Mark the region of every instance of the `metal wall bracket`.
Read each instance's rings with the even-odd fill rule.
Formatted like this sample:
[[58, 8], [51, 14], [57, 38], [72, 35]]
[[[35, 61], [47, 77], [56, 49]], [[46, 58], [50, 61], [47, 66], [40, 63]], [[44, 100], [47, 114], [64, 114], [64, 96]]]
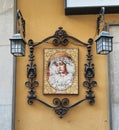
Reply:
[[[94, 91], [92, 90], [97, 84], [97, 82], [93, 80], [95, 75], [94, 69], [94, 65], [92, 62], [92, 58], [93, 56], [91, 54], [91, 48], [93, 43], [93, 39], [90, 38], [88, 41], [88, 43], [85, 43], [74, 37], [67, 34], [65, 30], [64, 31], [62, 27], [59, 27], [57, 31], [53, 35], [46, 38], [40, 42], [36, 43], [33, 42], [33, 40], [29, 40], [28, 44], [29, 46], [30, 55], [29, 56], [29, 64], [27, 64], [27, 76], [28, 80], [29, 81], [25, 82], [25, 86], [29, 88], [28, 102], [29, 105], [32, 105], [35, 100], [43, 104], [48, 107], [53, 109], [55, 113], [60, 117], [58, 118], [63, 118], [63, 117], [71, 108], [75, 107], [85, 101], [89, 101], [89, 104], [93, 105], [95, 102], [95, 98]], [[85, 81], [83, 82], [83, 86], [87, 88], [86, 94], [84, 98], [71, 105], [69, 105], [69, 101], [70, 102], [68, 98], [58, 99], [60, 98], [54, 98], [53, 100], [53, 104], [55, 105], [51, 105], [42, 100], [38, 98], [35, 92], [35, 88], [38, 87], [39, 84], [37, 80], [36, 82], [37, 73], [36, 64], [34, 64], [35, 57], [34, 54], [34, 48], [39, 45], [46, 42], [51, 39], [53, 39], [52, 44], [55, 46], [65, 46], [69, 44], [69, 39], [71, 39], [78, 43], [78, 45], [82, 45], [85, 47], [87, 47], [87, 63], [83, 66], [85, 67], [84, 71]]]

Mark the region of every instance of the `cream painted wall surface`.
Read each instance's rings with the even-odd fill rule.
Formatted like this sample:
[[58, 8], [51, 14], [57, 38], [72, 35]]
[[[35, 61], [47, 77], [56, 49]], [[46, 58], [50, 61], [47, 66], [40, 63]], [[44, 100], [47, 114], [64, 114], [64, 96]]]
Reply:
[[119, 112], [118, 114], [119, 108], [119, 93], [118, 95], [119, 87], [118, 88], [119, 84], [118, 79], [119, 75], [119, 71], [118, 67], [119, 69], [118, 64], [119, 64], [118, 62], [119, 56], [118, 51], [119, 53], [119, 24], [111, 26], [110, 26], [109, 30], [113, 35], [114, 36], [113, 41], [113, 51], [109, 56], [109, 80], [110, 94], [109, 92], [110, 100], [110, 106], [111, 112], [110, 110], [111, 115], [110, 113], [111, 119], [111, 130], [119, 130]]
[[12, 103], [13, 85], [13, 58], [11, 54], [10, 55], [9, 38], [12, 36], [14, 27], [14, 1], [12, 0], [0, 0], [0, 54], [1, 58], [0, 63], [0, 130], [12, 130]]
[[[93, 62], [95, 65], [95, 79], [98, 84], [96, 88], [94, 88], [96, 99], [96, 105], [90, 106], [87, 101], [78, 106], [72, 109], [65, 115], [63, 119], [59, 119], [52, 109], [48, 108], [36, 101], [33, 105], [28, 105], [27, 102], [28, 88], [23, 84], [27, 81], [26, 70], [26, 66], [28, 63], [28, 54], [29, 56], [28, 45], [27, 48], [26, 56], [17, 58], [17, 64], [16, 87], [16, 95], [15, 126], [15, 130], [74, 130], [109, 130], [108, 125], [109, 125], [108, 116], [107, 82], [107, 70], [106, 66], [107, 62], [106, 60], [106, 56], [101, 56], [96, 54], [95, 47], [95, 43], [92, 50], [93, 56]], [[76, 37], [85, 42], [89, 39], [87, 38], [94, 37], [96, 28], [97, 15], [83, 15], [65, 16], [64, 9], [64, 0], [45, 0], [41, 1], [37, 0], [26, 0], [24, 1], [18, 0], [17, 6], [21, 11], [26, 21], [26, 41], [32, 39], [35, 41], [40, 41], [48, 36], [53, 35], [60, 25], [66, 30], [68, 34]], [[43, 48], [54, 48], [54, 46], [48, 43], [35, 48], [35, 62], [37, 65], [37, 79], [40, 85], [36, 89], [38, 98], [46, 101], [47, 103], [52, 104], [53, 98], [57, 97], [61, 99], [66, 97], [70, 99], [70, 105], [77, 101], [85, 97], [86, 93], [86, 88], [84, 88], [82, 84], [84, 80], [84, 65], [86, 62], [86, 53], [87, 55], [86, 49], [81, 46], [76, 46], [73, 44], [68, 45], [66, 48], [79, 48], [79, 95], [75, 96], [63, 95], [43, 95], [42, 90], [43, 92]], [[115, 15], [106, 15], [105, 19], [109, 22], [117, 22], [119, 18], [119, 14]]]

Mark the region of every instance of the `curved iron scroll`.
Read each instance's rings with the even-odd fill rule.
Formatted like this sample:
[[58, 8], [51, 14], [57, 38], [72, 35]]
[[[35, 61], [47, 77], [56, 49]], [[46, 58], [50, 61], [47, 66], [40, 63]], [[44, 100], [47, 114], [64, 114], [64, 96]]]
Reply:
[[51, 39], [53, 38], [53, 41], [52, 42], [54, 46], [62, 45], [65, 46], [69, 44], [69, 42], [68, 38], [73, 40], [77, 42], [77, 44], [78, 42], [80, 46], [81, 45], [87, 46], [88, 44], [83, 42], [80, 40], [74, 37], [67, 34], [65, 30], [64, 31], [62, 27], [59, 27], [57, 31], [56, 31], [54, 35], [48, 37], [37, 43], [34, 43], [33, 47], [34, 45], [34, 47], [46, 42]]
[[28, 100], [28, 104], [31, 105], [33, 104], [33, 100], [36, 100], [48, 107], [53, 109], [55, 113], [60, 117], [58, 118], [63, 118], [64, 115], [67, 114], [68, 111], [72, 108], [78, 105], [84, 101], [88, 99], [86, 98], [85, 98], [77, 102], [70, 106], [69, 105], [69, 99], [68, 98], [64, 98], [61, 100], [58, 98], [54, 98], [53, 101], [54, 106], [50, 105], [44, 101], [37, 98], [29, 98]]
[[[36, 100], [48, 107], [53, 109], [55, 113], [60, 117], [58, 118], [63, 118], [64, 115], [72, 108], [87, 100], [89, 101], [89, 104], [93, 105], [95, 102], [95, 96], [93, 90], [91, 89], [97, 85], [97, 82], [93, 80], [95, 75], [94, 70], [94, 64], [92, 64], [91, 45], [92, 47], [93, 39], [89, 39], [88, 43], [85, 43], [76, 38], [72, 36], [70, 36], [60, 27], [55, 33], [53, 36], [48, 37], [40, 42], [39, 43], [35, 43], [31, 40], [29, 40], [28, 44], [30, 49], [29, 62], [31, 63], [27, 64], [27, 76], [28, 80], [25, 84], [25, 86], [29, 88], [28, 103], [30, 105], [32, 105], [34, 100]], [[39, 84], [37, 80], [36, 82], [37, 73], [36, 68], [36, 64], [34, 64], [34, 57], [35, 57], [33, 53], [34, 51], [34, 47], [39, 45], [45, 42], [46, 42], [51, 39], [52, 37], [53, 39], [53, 45], [57, 46], [60, 45], [67, 46], [69, 42], [68, 38], [69, 38], [77, 42], [86, 47], [87, 47], [88, 54], [87, 55], [87, 64], [85, 64], [84, 74], [86, 81], [83, 82], [83, 86], [87, 88], [86, 95], [84, 99], [80, 100], [75, 103], [71, 105], [69, 105], [69, 99], [67, 98], [62, 99], [62, 100], [58, 98], [54, 98], [53, 101], [53, 106], [40, 99], [38, 99], [36, 93], [35, 94], [35, 89]]]

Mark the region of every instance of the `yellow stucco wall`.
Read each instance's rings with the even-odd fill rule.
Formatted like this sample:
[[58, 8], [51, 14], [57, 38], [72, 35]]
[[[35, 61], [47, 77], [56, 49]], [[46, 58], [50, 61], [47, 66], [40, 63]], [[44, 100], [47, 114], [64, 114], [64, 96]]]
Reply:
[[[28, 105], [27, 102], [28, 88], [23, 84], [27, 81], [26, 72], [26, 66], [28, 62], [28, 46], [27, 48], [27, 52], [25, 57], [17, 58], [16, 81], [16, 87], [15, 122], [15, 130], [108, 130], [109, 121], [108, 120], [108, 107], [107, 84], [107, 73], [106, 56], [101, 56], [96, 54], [95, 47], [95, 43], [93, 46], [93, 62], [95, 65], [95, 79], [98, 84], [96, 88], [94, 88], [96, 99], [96, 103], [92, 106], [89, 105], [88, 102], [85, 102], [74, 108], [73, 108], [65, 115], [63, 119], [58, 118], [52, 109], [48, 108], [36, 101], [35, 101], [33, 105]], [[26, 41], [32, 38], [35, 42], [40, 41], [48, 36], [52, 35], [57, 30], [60, 25], [66, 30], [68, 34], [76, 37], [85, 42], [87, 42], [88, 38], [92, 37], [93, 38], [95, 34], [96, 27], [96, 23], [97, 15], [83, 15], [65, 16], [64, 9], [64, 0], [45, 0], [41, 1], [37, 0], [23, 0], [25, 1], [18, 0], [17, 5], [21, 11], [26, 21]], [[84, 80], [84, 65], [86, 62], [86, 48], [80, 46], [78, 47], [72, 44], [67, 46], [66, 48], [79, 48], [79, 88], [80, 90], [79, 95], [74, 96], [74, 95], [69, 96], [65, 95], [43, 95], [42, 91], [43, 87], [43, 48], [52, 48], [53, 46], [49, 44], [45, 44], [35, 48], [35, 62], [37, 65], [37, 79], [39, 82], [39, 87], [36, 88], [37, 96], [45, 101], [50, 104], [52, 104], [52, 100], [56, 97], [62, 98], [66, 97], [70, 99], [70, 105], [81, 99], [86, 95], [86, 88], [84, 88], [82, 84]], [[106, 22], [118, 22], [119, 16], [117, 15], [106, 15]]]

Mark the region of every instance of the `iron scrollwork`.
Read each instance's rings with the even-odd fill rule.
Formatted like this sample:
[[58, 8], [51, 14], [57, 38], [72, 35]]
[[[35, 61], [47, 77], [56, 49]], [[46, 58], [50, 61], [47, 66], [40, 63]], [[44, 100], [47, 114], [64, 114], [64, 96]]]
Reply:
[[27, 76], [28, 80], [29, 81], [25, 82], [25, 86], [29, 88], [29, 93], [28, 97], [29, 101], [28, 99], [28, 104], [32, 104], [33, 100], [32, 102], [32, 99], [36, 99], [37, 96], [35, 94], [35, 86], [36, 88], [39, 84], [37, 80], [36, 82], [36, 75], [37, 77], [36, 70], [36, 64], [34, 64], [34, 55], [33, 54], [34, 50], [33, 41], [31, 40], [29, 40], [28, 44], [30, 49], [29, 62], [31, 63], [27, 64]]
[[92, 62], [91, 48], [91, 47], [93, 40], [91, 39], [89, 39], [89, 45], [87, 47], [88, 52], [87, 59], [88, 63], [86, 64], [85, 65], [84, 75], [86, 79], [87, 80], [83, 82], [83, 86], [86, 87], [87, 87], [87, 91], [85, 92], [87, 92], [86, 99], [88, 99], [90, 104], [93, 105], [95, 102], [94, 98], [95, 99], [94, 91], [93, 93], [92, 88], [96, 86], [97, 84], [97, 82], [93, 80], [95, 75], [94, 68], [94, 64], [92, 64], [91, 60]]
[[[25, 86], [29, 88], [28, 103], [29, 105], [33, 104], [33, 101], [36, 100], [48, 107], [53, 109], [55, 113], [60, 117], [58, 118], [63, 118], [63, 117], [71, 108], [75, 107], [81, 103], [87, 100], [89, 101], [89, 104], [93, 105], [95, 102], [95, 96], [93, 90], [91, 89], [97, 85], [97, 82], [93, 80], [95, 75], [94, 70], [94, 64], [92, 64], [91, 45], [92, 47], [93, 39], [89, 39], [88, 43], [85, 43], [74, 37], [67, 34], [66, 31], [64, 31], [62, 27], [58, 27], [60, 28], [55, 32], [55, 34], [49, 37], [48, 37], [40, 42], [39, 43], [35, 43], [31, 40], [29, 40], [28, 44], [30, 49], [29, 62], [29, 64], [27, 64], [27, 76], [28, 80], [25, 84]], [[50, 105], [44, 101], [40, 99], [38, 99], [36, 94], [35, 89], [39, 84], [36, 80], [37, 75], [36, 64], [34, 64], [34, 57], [35, 57], [33, 53], [34, 51], [34, 47], [35, 47], [51, 39], [53, 38], [53, 42], [51, 43], [56, 46], [61, 45], [65, 46], [69, 44], [69, 40], [67, 39], [71, 39], [84, 46], [87, 47], [88, 54], [87, 55], [87, 64], [85, 64], [84, 74], [86, 81], [83, 82], [83, 86], [87, 88], [86, 95], [84, 98], [85, 99], [80, 100], [75, 103], [71, 105], [69, 105], [69, 99], [67, 98], [62, 99], [56, 98], [53, 99], [53, 104], [55, 105]]]
[[56, 31], [54, 35], [55, 38], [53, 40], [53, 42], [52, 42], [54, 46], [63, 45], [64, 46], [68, 45], [69, 41], [67, 38], [68, 34], [67, 36], [66, 30], [65, 32], [62, 27], [59, 27], [59, 30]]

